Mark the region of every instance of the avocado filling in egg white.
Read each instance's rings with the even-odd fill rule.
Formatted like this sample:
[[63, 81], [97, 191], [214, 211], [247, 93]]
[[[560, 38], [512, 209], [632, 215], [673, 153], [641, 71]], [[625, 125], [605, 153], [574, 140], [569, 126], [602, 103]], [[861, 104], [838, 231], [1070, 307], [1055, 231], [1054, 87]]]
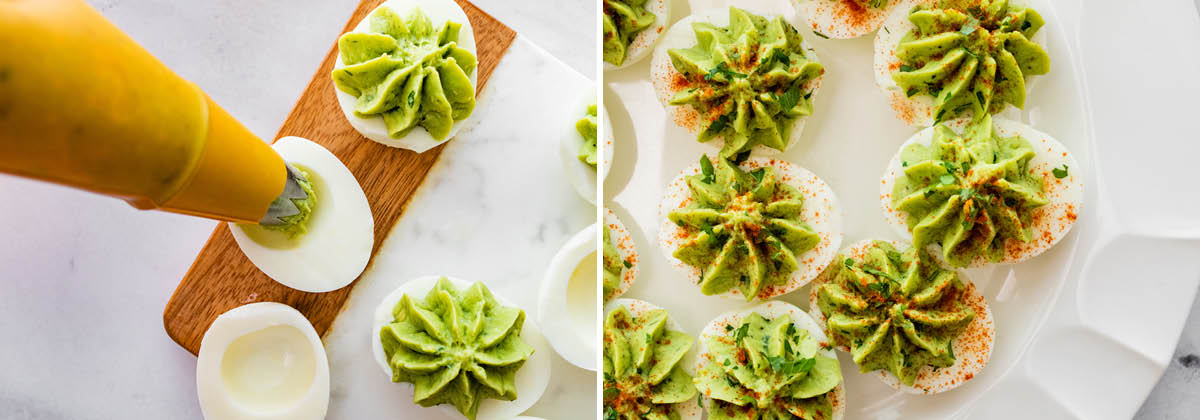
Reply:
[[603, 58], [605, 62], [618, 66], [624, 64], [630, 45], [637, 33], [647, 29], [656, 22], [657, 16], [646, 9], [646, 2], [655, 0], [605, 0], [603, 6], [602, 33], [603, 37]]
[[576, 122], [576, 130], [583, 139], [583, 141], [578, 153], [579, 160], [589, 166], [593, 169], [597, 168], [598, 159], [597, 152], [597, 139], [598, 135], [597, 116], [597, 104], [592, 104], [588, 106], [585, 116]]
[[681, 362], [692, 346], [695, 339], [685, 333], [669, 328], [667, 311], [662, 309], [631, 311], [623, 304], [618, 304], [605, 316], [603, 359], [603, 402], [605, 419], [620, 420], [655, 419], [659, 420], [678, 419], [683, 417], [678, 403], [695, 401], [697, 393], [692, 377], [684, 370]]

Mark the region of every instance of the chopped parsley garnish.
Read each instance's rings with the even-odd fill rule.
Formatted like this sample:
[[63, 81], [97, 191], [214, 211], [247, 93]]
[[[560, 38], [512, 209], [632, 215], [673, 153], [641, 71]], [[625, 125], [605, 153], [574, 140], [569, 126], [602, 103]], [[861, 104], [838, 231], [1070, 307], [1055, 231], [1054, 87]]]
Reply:
[[815, 35], [825, 39], [829, 39], [829, 37], [825, 35], [820, 32], [814, 30], [813, 32]]
[[414, 105], [415, 101], [415, 91], [410, 91], [407, 98], [407, 105], [410, 107]]
[[1062, 168], [1052, 168], [1052, 172], [1056, 179], [1061, 179], [1066, 178], [1069, 174], [1068, 169], [1069, 169], [1068, 165], [1064, 164]]
[[782, 109], [789, 110], [795, 107], [799, 102], [802, 96], [801, 88], [798, 84], [792, 86], [789, 90], [782, 95], [778, 96], [779, 103]]
[[736, 77], [744, 78], [748, 76], [745, 74], [736, 72], [730, 69], [725, 62], [721, 62], [704, 76], [705, 81], [711, 81], [718, 75], [724, 75], [728, 80]]
[[700, 165], [703, 176], [702, 182], [707, 183], [711, 183], [715, 181], [715, 171], [712, 163], [706, 155], [702, 155], [700, 159]]
[[968, 17], [968, 21], [964, 24], [962, 28], [959, 32], [965, 36], [969, 35], [977, 29], [979, 24], [979, 20], [973, 17]]
[[786, 66], [790, 66], [791, 62], [790, 58], [788, 54], [782, 50], [776, 49], [772, 55], [772, 59], [778, 62], [782, 63]]
[[784, 356], [767, 356], [766, 358], [771, 367], [774, 372], [785, 375], [790, 375], [810, 372], [815, 364], [815, 357], [788, 361]]
[[634, 265], [628, 260], [623, 260], [622, 263], [625, 268], [630, 268]]
[[765, 174], [765, 169], [763, 168], [759, 168], [749, 173], [755, 178], [756, 182], [757, 182], [761, 183]]

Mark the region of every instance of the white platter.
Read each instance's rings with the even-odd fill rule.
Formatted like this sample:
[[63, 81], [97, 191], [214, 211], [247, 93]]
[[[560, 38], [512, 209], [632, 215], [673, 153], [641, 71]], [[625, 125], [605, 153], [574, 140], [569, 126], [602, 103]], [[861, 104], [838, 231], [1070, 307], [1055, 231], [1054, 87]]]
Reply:
[[[1045, 254], [1024, 263], [968, 271], [992, 307], [998, 330], [991, 363], [978, 377], [957, 390], [934, 396], [901, 395], [858, 369], [842, 354], [849, 404], [846, 418], [1129, 418], [1136, 412], [1170, 360], [1200, 280], [1200, 187], [1188, 184], [1200, 146], [1194, 139], [1195, 101], [1200, 89], [1200, 23], [1191, 0], [1163, 1], [1150, 8], [1127, 2], [1031, 0], [1032, 5], [1044, 16], [1053, 70], [1030, 90], [1026, 109], [1004, 114], [1059, 138], [1078, 159], [1087, 190], [1080, 220], [1064, 241]], [[821, 174], [843, 203], [846, 243], [869, 238], [898, 239], [879, 210], [878, 174], [901, 143], [917, 130], [898, 121], [872, 80], [872, 35], [844, 41], [817, 38], [801, 24], [801, 32], [821, 56], [826, 67], [822, 96], [802, 138], [781, 157]], [[648, 63], [606, 74], [605, 106], [612, 114], [617, 137], [636, 141], [635, 147], [617, 147], [612, 177], [604, 186], [610, 207], [617, 207], [641, 249], [652, 249], [659, 224], [657, 206], [664, 187], [679, 170], [692, 164], [707, 148], [667, 119], [647, 77]], [[701, 295], [697, 287], [681, 287], [676, 270], [653, 251], [641, 261], [642, 279], [624, 296], [647, 300], [665, 307], [686, 330], [698, 331], [714, 315], [749, 304]], [[806, 309], [807, 287], [781, 297]], [[1110, 29], [1136, 23], [1155, 26], [1153, 33]], [[671, 18], [672, 23], [691, 13], [680, 0]], [[1139, 62], [1159, 65], [1128, 66]]]

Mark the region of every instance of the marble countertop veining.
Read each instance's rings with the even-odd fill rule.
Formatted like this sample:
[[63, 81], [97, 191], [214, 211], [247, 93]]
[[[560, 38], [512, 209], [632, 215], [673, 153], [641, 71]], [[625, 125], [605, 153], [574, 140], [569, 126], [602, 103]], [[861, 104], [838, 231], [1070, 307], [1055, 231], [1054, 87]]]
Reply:
[[[46, 184], [0, 175], [0, 246], [0, 370], [0, 419], [201, 419], [195, 388], [195, 357], [179, 347], [163, 332], [161, 310], [212, 230], [214, 222], [165, 213], [137, 211], [121, 201]], [[88, 0], [95, 7], [178, 73], [198, 84], [256, 134], [272, 138], [359, 1], [355, 0], [292, 0], [284, 2], [149, 0]], [[595, 45], [597, 3], [589, 0], [474, 0], [480, 6], [577, 71], [595, 80], [597, 57], [579, 45]], [[576, 195], [567, 188], [564, 193], [574, 200]]]

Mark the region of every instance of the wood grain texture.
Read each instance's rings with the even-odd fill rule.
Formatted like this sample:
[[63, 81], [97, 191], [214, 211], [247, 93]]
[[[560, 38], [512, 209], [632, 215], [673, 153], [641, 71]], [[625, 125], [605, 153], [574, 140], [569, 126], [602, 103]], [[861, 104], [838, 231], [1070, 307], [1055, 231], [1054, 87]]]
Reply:
[[[420, 154], [406, 150], [387, 147], [364, 138], [349, 125], [339, 107], [330, 75], [338, 53], [335, 43], [275, 137], [300, 136], [321, 144], [337, 156], [357, 178], [370, 204], [374, 219], [374, 243], [372, 259], [408, 202], [440, 155], [444, 145]], [[247, 303], [273, 301], [290, 305], [305, 315], [312, 323], [319, 335], [324, 335], [340, 311], [355, 283], [341, 289], [326, 293], [309, 293], [291, 289], [272, 280], [253, 265], [238, 248], [226, 223], [220, 223], [184, 277], [164, 309], [163, 320], [166, 331], [173, 340], [193, 354], [198, 353], [204, 333], [216, 317], [230, 309]], [[515, 32], [466, 0], [456, 0], [463, 8], [472, 24], [477, 46], [478, 95], [516, 36]], [[383, 0], [363, 0], [343, 30], [349, 31]]]

